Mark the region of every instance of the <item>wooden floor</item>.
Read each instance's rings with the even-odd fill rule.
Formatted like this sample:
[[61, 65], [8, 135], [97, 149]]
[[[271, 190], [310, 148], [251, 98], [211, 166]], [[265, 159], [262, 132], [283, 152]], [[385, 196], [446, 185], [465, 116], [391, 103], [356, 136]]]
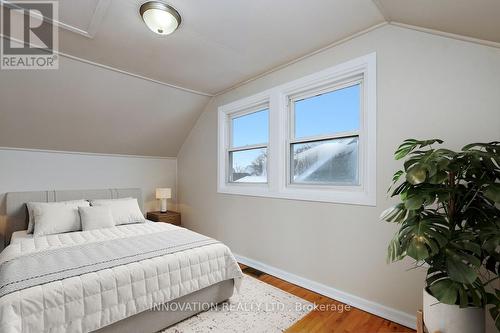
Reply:
[[[352, 308], [348, 311], [341, 312], [332, 310], [326, 311], [314, 310], [301, 319], [286, 331], [287, 333], [308, 332], [331, 332], [354, 333], [406, 332], [414, 332], [416, 331], [355, 308]], [[334, 300], [290, 283], [247, 266], [239, 264], [244, 273], [299, 297], [315, 304], [321, 304], [330, 305], [329, 308], [338, 308], [343, 304]]]

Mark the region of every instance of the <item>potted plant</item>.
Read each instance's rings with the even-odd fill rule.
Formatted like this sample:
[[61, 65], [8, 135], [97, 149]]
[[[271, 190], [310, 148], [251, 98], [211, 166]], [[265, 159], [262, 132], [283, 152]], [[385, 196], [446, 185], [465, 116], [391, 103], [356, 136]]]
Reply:
[[388, 248], [388, 261], [393, 262], [408, 257], [413, 258], [418, 267], [427, 267], [426, 285], [424, 289], [424, 321], [430, 332], [439, 331], [446, 333], [471, 333], [484, 331], [484, 309], [488, 308], [498, 330], [500, 330], [500, 290], [494, 288], [499, 279], [500, 250], [500, 142], [470, 144], [457, 151], [432, 147], [444, 141], [438, 139], [424, 140], [407, 139], [395, 151], [395, 160], [405, 159], [402, 170], [398, 170], [393, 177], [393, 183], [388, 192], [392, 191], [391, 196], [399, 196], [400, 202], [382, 213], [381, 218], [386, 221], [398, 224], [398, 229]]

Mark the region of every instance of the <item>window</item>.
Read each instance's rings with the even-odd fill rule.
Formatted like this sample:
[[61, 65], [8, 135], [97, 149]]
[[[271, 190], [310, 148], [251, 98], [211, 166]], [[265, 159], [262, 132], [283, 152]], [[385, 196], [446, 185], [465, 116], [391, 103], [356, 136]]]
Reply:
[[220, 107], [218, 114], [218, 192], [223, 193], [305, 200], [370, 205], [375, 205], [376, 165], [376, 54], [370, 54], [291, 82], [267, 90], [257, 94]]
[[269, 111], [267, 107], [256, 110], [246, 111], [242, 114], [235, 114], [230, 117], [230, 131], [231, 143], [228, 149], [229, 168], [228, 179], [229, 182], [249, 183], [267, 183], [267, 150], [269, 127]]
[[327, 185], [359, 185], [358, 168], [358, 155], [359, 129], [361, 109], [361, 87], [362, 81], [355, 82], [321, 89], [290, 97], [289, 103], [291, 135], [289, 142], [290, 161], [289, 166], [290, 184]]

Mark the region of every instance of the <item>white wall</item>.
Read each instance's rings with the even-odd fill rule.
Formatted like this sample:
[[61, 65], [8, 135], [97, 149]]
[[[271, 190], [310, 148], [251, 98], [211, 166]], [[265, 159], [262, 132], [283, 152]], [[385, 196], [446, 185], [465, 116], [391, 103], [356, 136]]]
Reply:
[[[157, 210], [158, 206], [154, 192], [156, 187], [172, 187], [173, 198], [169, 203], [174, 209], [177, 195], [176, 185], [177, 162], [175, 158], [138, 157], [130, 156], [69, 153], [45, 151], [12, 150], [0, 148], [0, 238], [3, 235], [5, 224], [5, 193], [15, 191], [81, 189], [132, 188], [141, 188], [144, 202], [144, 211]], [[0, 239], [0, 251], [3, 245], [3, 238]]]
[[[408, 262], [387, 265], [385, 260], [387, 245], [395, 230], [395, 226], [378, 221], [379, 214], [394, 201], [386, 198], [386, 191], [394, 172], [401, 163], [393, 161], [393, 152], [400, 142], [407, 138], [443, 138], [447, 147], [457, 148], [469, 142], [498, 140], [500, 133], [500, 50], [392, 26], [385, 26], [376, 30], [296, 63], [213, 99], [198, 120], [178, 155], [179, 173], [179, 201], [184, 225], [192, 229], [220, 239], [229, 245], [234, 252], [257, 261], [369, 301], [393, 320], [413, 320], [417, 308], [421, 307], [422, 289], [425, 273], [421, 270], [405, 271], [412, 265]], [[373, 207], [226, 195], [216, 193], [217, 139], [217, 107], [235, 100], [374, 51], [377, 55], [378, 120], [377, 125], [377, 206]]]

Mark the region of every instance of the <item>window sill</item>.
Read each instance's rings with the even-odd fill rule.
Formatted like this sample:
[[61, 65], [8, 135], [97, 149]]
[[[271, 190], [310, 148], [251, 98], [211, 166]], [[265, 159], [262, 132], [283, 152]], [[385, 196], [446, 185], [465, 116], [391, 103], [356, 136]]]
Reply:
[[254, 184], [225, 184], [227, 185], [218, 187], [217, 192], [221, 194], [241, 195], [245, 196], [274, 198], [292, 200], [346, 204], [369, 206], [376, 206], [376, 197], [375, 193], [365, 190], [360, 187], [329, 188], [320, 189], [290, 188], [285, 188], [279, 191], [272, 191], [267, 184], [258, 185]]

